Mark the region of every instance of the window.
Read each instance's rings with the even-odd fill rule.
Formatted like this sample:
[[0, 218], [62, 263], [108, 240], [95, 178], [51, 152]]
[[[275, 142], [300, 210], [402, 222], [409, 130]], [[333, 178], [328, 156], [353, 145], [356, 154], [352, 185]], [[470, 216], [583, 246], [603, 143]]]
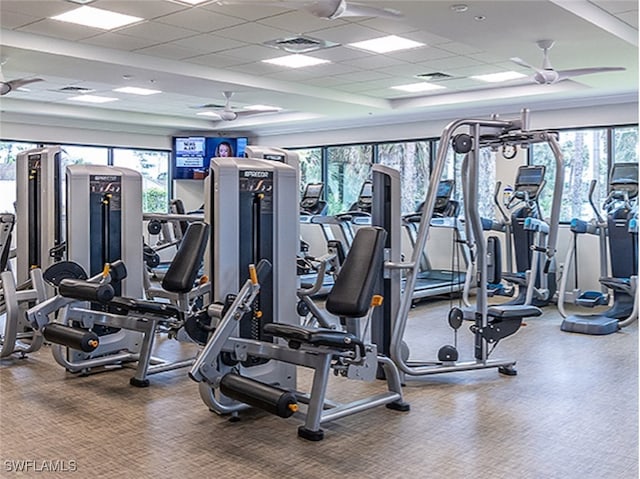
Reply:
[[[478, 196], [479, 200], [478, 205], [479, 212], [482, 217], [493, 218], [495, 215], [494, 195], [496, 180], [496, 153], [489, 148], [483, 148], [480, 150], [478, 170]], [[449, 147], [447, 154], [446, 160], [441, 179], [454, 179], [455, 185], [453, 199], [459, 202], [460, 206], [460, 215], [464, 217], [464, 207], [462, 194], [461, 173], [462, 164], [465, 155], [456, 153]]]
[[617, 127], [613, 129], [612, 148], [612, 162], [633, 162], [637, 163], [639, 158], [638, 130], [638, 126], [631, 126], [629, 127]]
[[411, 142], [383, 143], [379, 145], [377, 161], [381, 164], [395, 169], [400, 172], [402, 198], [401, 203], [402, 213], [416, 212], [416, 207], [424, 200], [430, 174], [430, 157], [431, 143], [427, 141], [415, 141]]
[[299, 156], [300, 186], [300, 192], [304, 192], [305, 186], [309, 183], [317, 183], [322, 182], [322, 148], [318, 147], [319, 148], [300, 149], [294, 150]]
[[353, 145], [349, 146], [327, 147], [328, 169], [328, 214], [332, 215], [349, 210], [351, 205], [356, 202], [363, 183], [370, 178], [373, 147], [369, 145]]
[[[594, 194], [594, 201], [596, 205], [602, 205], [607, 194], [607, 178], [609, 167], [607, 151], [607, 128], [602, 128], [592, 129], [568, 130], [559, 132], [559, 144], [563, 155], [564, 171], [564, 181], [560, 222], [569, 222], [573, 218], [589, 219], [593, 217], [594, 213], [588, 199], [588, 194], [591, 181], [595, 179], [597, 182]], [[548, 144], [533, 144], [529, 152], [529, 164], [546, 166], [545, 178], [547, 183], [540, 196], [540, 206], [544, 216], [550, 215], [556, 169], [555, 158]]]
[[143, 212], [148, 213], [155, 212], [166, 213], [168, 208], [168, 175], [169, 153], [161, 151], [139, 150], [114, 148], [113, 153], [113, 164], [116, 166], [126, 167], [141, 172], [143, 185]]
[[0, 196], [0, 212], [4, 212], [15, 213], [14, 204], [16, 200], [16, 158], [19, 152], [31, 149], [36, 148], [37, 144], [5, 141], [0, 141], [0, 190], [2, 193]]

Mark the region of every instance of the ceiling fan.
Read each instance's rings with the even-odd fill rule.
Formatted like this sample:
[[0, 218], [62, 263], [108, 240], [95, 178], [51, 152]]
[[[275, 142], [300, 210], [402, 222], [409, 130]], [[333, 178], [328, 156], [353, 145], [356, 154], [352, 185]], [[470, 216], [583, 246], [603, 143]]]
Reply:
[[[282, 110], [279, 108], [262, 108], [254, 110], [243, 110], [237, 111], [232, 108], [230, 102], [234, 92], [224, 90], [223, 95], [225, 99], [225, 103], [223, 109], [213, 109], [209, 111], [220, 117], [221, 120], [226, 121], [233, 121], [241, 117], [259, 114], [274, 113]], [[212, 105], [203, 105], [195, 108], [206, 109], [210, 109]]]
[[400, 19], [404, 18], [403, 14], [397, 10], [390, 8], [383, 8], [368, 6], [361, 3], [342, 0], [271, 0], [267, 2], [261, 2], [254, 0], [219, 0], [215, 2], [219, 5], [246, 4], [274, 6], [296, 10], [304, 10], [317, 17], [330, 20], [336, 19], [342, 17], [378, 17], [394, 19]]
[[42, 81], [45, 81], [39, 78], [34, 78], [30, 79], [24, 78], [7, 81], [5, 81], [4, 76], [2, 72], [2, 62], [0, 65], [0, 96], [6, 95], [12, 91], [31, 83]]
[[597, 73], [619, 71], [623, 71], [627, 69], [623, 67], [599, 67], [583, 68], [563, 70], [555, 70], [552, 66], [549, 59], [549, 51], [553, 46], [555, 42], [552, 40], [541, 40], [536, 42], [537, 46], [543, 51], [543, 60], [542, 69], [539, 69], [529, 64], [520, 58], [514, 57], [510, 60], [519, 65], [532, 70], [536, 72], [532, 79], [537, 83], [550, 85], [572, 77]]

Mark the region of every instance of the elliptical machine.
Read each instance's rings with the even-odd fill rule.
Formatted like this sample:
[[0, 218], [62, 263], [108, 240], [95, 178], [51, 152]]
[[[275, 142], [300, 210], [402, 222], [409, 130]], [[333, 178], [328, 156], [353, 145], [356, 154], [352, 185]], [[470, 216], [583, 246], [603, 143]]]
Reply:
[[[633, 323], [638, 317], [637, 279], [638, 270], [637, 215], [638, 180], [638, 163], [618, 163], [613, 166], [610, 174], [607, 197], [602, 209], [607, 213], [606, 218], [602, 218], [594, 202], [593, 197], [596, 183], [594, 179], [590, 185], [589, 198], [596, 217], [588, 222], [574, 218], [571, 222], [571, 227], [574, 237], [565, 260], [565, 271], [560, 284], [558, 308], [564, 319], [561, 325], [562, 331], [596, 335], [610, 334]], [[582, 234], [591, 234], [599, 236], [601, 291], [581, 291], [576, 287], [573, 292], [574, 301], [577, 305], [591, 308], [601, 305], [610, 305], [608, 309], [600, 313], [568, 315], [564, 306], [564, 298], [567, 287], [569, 267], [575, 262], [577, 237]]]
[[[538, 199], [545, 185], [545, 167], [541, 165], [528, 166], [523, 164], [518, 170], [512, 195], [504, 206], [498, 199], [502, 184], [498, 181], [495, 192], [494, 201], [502, 216], [502, 221], [496, 221], [483, 218], [483, 229], [503, 232], [505, 237], [506, 263], [506, 270], [499, 276], [512, 286], [507, 286], [496, 281], [489, 285], [492, 294], [512, 296], [517, 286], [517, 296], [505, 304], [531, 304], [538, 307], [547, 306], [556, 292], [556, 274], [555, 261], [552, 257], [548, 263], [541, 255], [534, 255], [534, 251], [546, 250], [549, 233], [549, 226], [544, 220]], [[499, 248], [494, 256], [496, 261], [500, 261]], [[532, 264], [538, 262], [534, 273]], [[515, 272], [513, 269], [515, 258]]]

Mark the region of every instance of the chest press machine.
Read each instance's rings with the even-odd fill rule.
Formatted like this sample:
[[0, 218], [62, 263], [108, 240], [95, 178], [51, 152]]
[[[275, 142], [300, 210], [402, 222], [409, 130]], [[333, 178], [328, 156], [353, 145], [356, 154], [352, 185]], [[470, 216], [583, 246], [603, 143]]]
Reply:
[[[142, 295], [142, 233], [141, 176], [133, 170], [92, 165], [73, 165], [67, 171], [68, 205], [72, 205], [67, 222], [69, 232], [67, 250], [70, 261], [57, 263], [45, 273], [59, 289], [56, 296], [30, 309], [27, 314], [30, 324], [41, 332], [45, 339], [53, 343], [52, 350], [55, 360], [69, 371], [86, 373], [96, 368], [137, 362], [136, 373], [130, 380], [131, 385], [142, 387], [149, 386], [148, 375], [189, 366], [194, 358], [168, 362], [151, 356], [157, 332], [176, 333], [190, 313], [186, 308], [204, 253], [209, 227], [202, 222], [189, 225], [179, 249], [162, 282], [164, 289], [178, 297], [177, 305], [140, 299]], [[60, 310], [56, 322], [50, 320], [49, 315]]]
[[[200, 383], [200, 395], [209, 409], [219, 414], [236, 414], [252, 405], [285, 418], [297, 413], [304, 416], [305, 422], [297, 431], [301, 438], [317, 441], [324, 438], [321, 424], [383, 404], [390, 408], [404, 411], [410, 408], [403, 400], [399, 374], [391, 360], [377, 354], [377, 346], [365, 342], [359, 328], [359, 320], [370, 313], [377, 276], [381, 270], [386, 233], [380, 228], [367, 227], [358, 232], [346, 261], [327, 300], [327, 310], [345, 320], [347, 331], [300, 327], [295, 303], [295, 264], [296, 245], [298, 241], [296, 205], [290, 200], [297, 192], [296, 172], [287, 165], [259, 160], [214, 158], [206, 188], [205, 213], [216, 232], [207, 261], [213, 278], [215, 303], [209, 307], [209, 315], [218, 320], [216, 327], [190, 371], [191, 378]], [[351, 379], [374, 380], [379, 366], [387, 373], [387, 392], [343, 404], [327, 401], [326, 391], [331, 373]], [[311, 393], [296, 391], [296, 365], [314, 370]], [[235, 291], [240, 292], [223, 305], [229, 291]], [[299, 409], [298, 403], [307, 404], [306, 413]]]

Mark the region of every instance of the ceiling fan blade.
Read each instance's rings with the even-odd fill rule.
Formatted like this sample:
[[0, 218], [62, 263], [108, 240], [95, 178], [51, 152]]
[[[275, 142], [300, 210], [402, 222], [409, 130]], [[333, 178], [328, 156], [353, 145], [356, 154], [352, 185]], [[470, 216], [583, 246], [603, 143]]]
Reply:
[[526, 62], [522, 59], [518, 57], [514, 57], [510, 58], [510, 60], [515, 63], [521, 66], [535, 71], [540, 71], [535, 67], [534, 67]]
[[346, 4], [346, 11], [340, 16], [369, 17], [388, 18], [398, 20], [404, 18], [404, 15], [399, 11], [394, 9], [373, 7], [357, 3], [352, 3], [350, 2]]
[[44, 81], [43, 79], [39, 78], [35, 78], [33, 79], [18, 79], [7, 82], [10, 86], [12, 90], [14, 90], [29, 84], [36, 82]]
[[276, 113], [281, 111], [281, 109], [277, 109], [273, 108], [275, 109], [263, 110], [246, 110], [237, 112], [237, 115], [242, 117], [254, 115], [263, 114]]
[[624, 71], [627, 69], [623, 67], [592, 67], [590, 68], [584, 68], [564, 70], [557, 71], [559, 76], [559, 80], [561, 80], [577, 76], [599, 73], [619, 71]]

